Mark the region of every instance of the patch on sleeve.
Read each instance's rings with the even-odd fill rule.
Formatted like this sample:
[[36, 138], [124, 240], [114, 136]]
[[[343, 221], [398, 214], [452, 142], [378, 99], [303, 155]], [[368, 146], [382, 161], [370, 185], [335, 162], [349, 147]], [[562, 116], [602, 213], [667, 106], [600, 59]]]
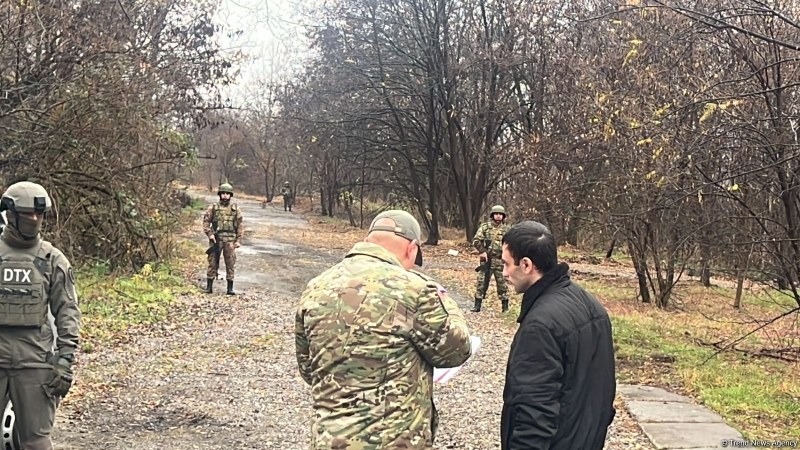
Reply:
[[438, 284], [432, 284], [428, 286], [436, 289], [436, 295], [438, 299], [439, 305], [448, 315], [453, 313], [455, 309], [459, 308], [458, 306], [448, 294], [447, 290], [442, 286]]
[[75, 302], [77, 297], [75, 277], [73, 268], [70, 265], [65, 272], [66, 277], [64, 289], [66, 294], [70, 301]]

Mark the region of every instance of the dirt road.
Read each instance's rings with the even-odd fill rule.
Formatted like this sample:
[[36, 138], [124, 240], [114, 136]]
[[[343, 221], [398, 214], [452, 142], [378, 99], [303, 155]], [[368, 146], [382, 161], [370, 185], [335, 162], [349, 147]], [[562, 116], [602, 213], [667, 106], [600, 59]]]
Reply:
[[[185, 296], [173, 307], [170, 319], [156, 327], [131, 331], [129, 340], [116, 348], [98, 348], [94, 353], [81, 355], [75, 391], [60, 408], [53, 437], [58, 449], [140, 450], [171, 449], [263, 449], [290, 450], [307, 448], [311, 412], [308, 388], [297, 374], [293, 341], [294, 307], [306, 282], [342, 257], [344, 251], [316, 249], [283, 239], [279, 230], [310, 226], [300, 216], [269, 206], [263, 210], [257, 202], [238, 199], [248, 230], [238, 254], [235, 297], [223, 295], [225, 283], [219, 282], [213, 295], [198, 293]], [[513, 330], [496, 314], [489, 311], [479, 314], [467, 313], [472, 330], [483, 338], [484, 346], [450, 385], [437, 385], [435, 396], [441, 420], [436, 449], [499, 449], [499, 424], [505, 361]], [[622, 410], [612, 428], [607, 449], [652, 448]], [[197, 267], [196, 285], [204, 285], [205, 267]], [[187, 236], [206, 244], [198, 230], [187, 230]], [[463, 306], [468, 306], [462, 291], [449, 288]]]

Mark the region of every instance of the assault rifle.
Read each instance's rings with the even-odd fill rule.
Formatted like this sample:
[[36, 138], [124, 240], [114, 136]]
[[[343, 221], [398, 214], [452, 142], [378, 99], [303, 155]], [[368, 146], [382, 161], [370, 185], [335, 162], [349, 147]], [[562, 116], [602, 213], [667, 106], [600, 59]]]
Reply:
[[475, 268], [475, 272], [479, 272], [483, 271], [485, 275], [484, 278], [483, 284], [487, 289], [490, 282], [491, 276], [491, 239], [485, 239], [483, 240], [485, 252], [487, 256], [485, 260], [482, 259], [480, 265]]
[[214, 233], [215, 240], [213, 245], [206, 250], [206, 254], [209, 255], [213, 255], [217, 258], [219, 258], [221, 251], [221, 245], [218, 233]]
[[487, 255], [487, 259], [481, 259], [479, 265], [475, 269], [476, 272], [479, 272], [489, 270], [491, 267], [491, 239], [483, 239], [483, 245], [484, 251]]

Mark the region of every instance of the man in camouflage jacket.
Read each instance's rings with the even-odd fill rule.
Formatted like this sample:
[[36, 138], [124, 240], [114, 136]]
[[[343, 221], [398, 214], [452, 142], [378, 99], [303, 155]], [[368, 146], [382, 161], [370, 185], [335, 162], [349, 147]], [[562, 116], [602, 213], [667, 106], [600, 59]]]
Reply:
[[496, 282], [497, 294], [501, 301], [503, 312], [507, 311], [509, 302], [507, 285], [502, 273], [502, 237], [511, 227], [505, 222], [507, 215], [505, 209], [502, 205], [496, 205], [491, 208], [489, 215], [491, 220], [481, 224], [474, 237], [472, 243], [479, 253], [481, 265], [477, 270], [473, 312], [479, 312], [493, 275]]
[[209, 240], [209, 246], [215, 250], [208, 252], [207, 286], [206, 291], [212, 294], [214, 280], [217, 276], [219, 265], [220, 255], [224, 256], [226, 269], [227, 295], [235, 295], [233, 288], [236, 258], [235, 249], [240, 247], [240, 243], [244, 232], [242, 214], [237, 205], [231, 201], [233, 194], [233, 187], [227, 183], [223, 183], [218, 190], [219, 202], [209, 205], [204, 214], [203, 221], [203, 231]]
[[455, 367], [465, 362], [470, 354], [470, 336], [463, 313], [441, 286], [426, 276], [411, 269], [422, 264], [420, 226], [413, 216], [404, 211], [392, 210], [378, 215], [372, 223], [366, 240], [355, 245], [342, 261], [309, 282], [297, 309], [295, 330], [297, 359], [301, 376], [311, 387], [315, 415], [312, 426], [312, 449], [355, 449], [368, 450], [391, 449], [432, 450], [438, 419], [433, 402], [433, 367]]
[[284, 211], [291, 211], [294, 204], [294, 195], [291, 187], [289, 181], [286, 181], [280, 191], [280, 194], [283, 198]]

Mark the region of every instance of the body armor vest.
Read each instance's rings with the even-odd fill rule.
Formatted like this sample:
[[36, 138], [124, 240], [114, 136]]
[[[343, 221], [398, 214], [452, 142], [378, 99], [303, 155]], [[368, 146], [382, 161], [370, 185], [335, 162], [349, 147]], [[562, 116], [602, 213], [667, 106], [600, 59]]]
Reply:
[[236, 204], [232, 203], [228, 207], [224, 207], [215, 203], [212, 218], [212, 228], [224, 241], [235, 240], [237, 233], [235, 220], [237, 212], [237, 208]]
[[41, 327], [46, 321], [48, 306], [46, 285], [49, 281], [49, 253], [46, 246], [50, 245], [43, 241], [35, 254], [20, 251], [12, 248], [0, 241], [0, 327]]
[[492, 258], [497, 259], [501, 258], [502, 254], [502, 239], [504, 235], [509, 229], [510, 227], [504, 223], [495, 226], [490, 222], [486, 222], [485, 227], [484, 236], [488, 242], [487, 251], [491, 256]]

